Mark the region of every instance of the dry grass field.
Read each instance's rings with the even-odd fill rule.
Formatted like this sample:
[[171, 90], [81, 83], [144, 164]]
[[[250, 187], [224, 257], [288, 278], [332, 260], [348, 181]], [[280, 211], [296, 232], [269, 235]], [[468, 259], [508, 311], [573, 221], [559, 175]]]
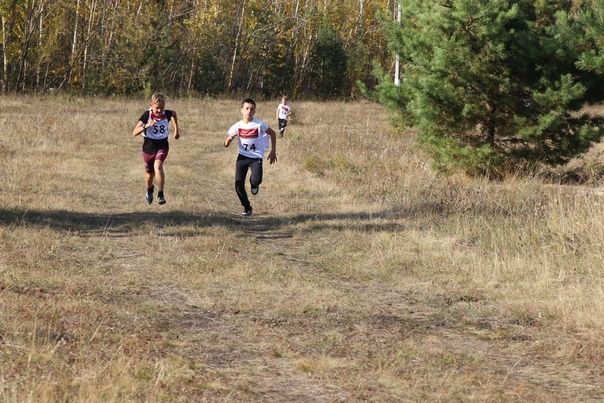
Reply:
[[[593, 402], [604, 400], [604, 197], [580, 187], [545, 185], [529, 178], [497, 182], [436, 175], [413, 146], [413, 134], [394, 134], [388, 127], [384, 109], [369, 103], [294, 103], [295, 119], [278, 143], [278, 164], [265, 166], [264, 184], [252, 200], [255, 216], [242, 219], [233, 184], [235, 149], [221, 146], [226, 129], [239, 118], [239, 101], [169, 100], [166, 107], [178, 111], [183, 138], [172, 142], [167, 164], [166, 205], [145, 205], [140, 143], [130, 132], [148, 102], [100, 99], [2, 97], [0, 121], [0, 402], [78, 401], [419, 401], [479, 401]], [[258, 104], [257, 116], [274, 123], [275, 102]]]

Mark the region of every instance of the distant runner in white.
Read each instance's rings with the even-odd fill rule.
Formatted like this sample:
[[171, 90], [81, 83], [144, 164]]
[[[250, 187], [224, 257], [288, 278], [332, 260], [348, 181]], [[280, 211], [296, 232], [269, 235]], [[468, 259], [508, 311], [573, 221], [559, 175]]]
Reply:
[[279, 129], [280, 137], [283, 137], [287, 124], [289, 117], [292, 112], [292, 110], [288, 103], [288, 96], [284, 95], [281, 102], [278, 106], [276, 114], [276, 117], [278, 121], [278, 125]]
[[248, 169], [251, 169], [250, 183], [251, 187], [251, 192], [254, 196], [258, 193], [262, 178], [263, 173], [262, 164], [265, 150], [268, 146], [268, 138], [270, 137], [271, 146], [269, 154], [267, 158], [271, 164], [277, 162], [276, 145], [276, 133], [269, 127], [267, 123], [254, 117], [256, 110], [256, 104], [253, 99], [247, 98], [242, 101], [241, 106], [241, 111], [242, 119], [230, 127], [227, 132], [227, 136], [224, 142], [224, 147], [229, 147], [233, 139], [237, 136], [239, 152], [236, 162], [235, 183], [235, 190], [244, 209], [242, 215], [247, 216], [252, 215], [252, 208], [245, 189], [245, 182]]

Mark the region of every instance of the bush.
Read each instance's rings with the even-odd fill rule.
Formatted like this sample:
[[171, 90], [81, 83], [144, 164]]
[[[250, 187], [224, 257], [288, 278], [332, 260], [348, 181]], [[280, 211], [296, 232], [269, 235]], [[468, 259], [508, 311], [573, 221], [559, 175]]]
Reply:
[[419, 128], [420, 142], [440, 169], [462, 169], [472, 173], [492, 173], [506, 164], [543, 161], [552, 164], [561, 164], [588, 149], [590, 144], [602, 136], [602, 122], [577, 113], [586, 102], [596, 102], [604, 99], [603, 57], [600, 53], [602, 36], [600, 20], [590, 1], [577, 6], [565, 1], [537, 2], [525, 0], [468, 1], [464, 0], [449, 0], [442, 2], [425, 2], [421, 0], [410, 0], [404, 3], [401, 25], [384, 18], [390, 49], [399, 54], [402, 67], [401, 87], [395, 87], [389, 75], [378, 67], [374, 72], [380, 82], [370, 94], [390, 108], [404, 125]]

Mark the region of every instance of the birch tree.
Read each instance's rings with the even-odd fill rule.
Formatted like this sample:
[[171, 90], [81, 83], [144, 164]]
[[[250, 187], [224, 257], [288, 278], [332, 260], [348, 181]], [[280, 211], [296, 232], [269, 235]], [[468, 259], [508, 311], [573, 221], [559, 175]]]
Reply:
[[376, 29], [375, 14], [378, 8], [386, 8], [392, 0], [240, 0], [227, 2], [218, 0], [126, 0], [0, 0], [0, 20], [2, 61], [0, 76], [2, 92], [8, 92], [57, 89], [83, 94], [127, 94], [147, 92], [159, 87], [172, 93], [231, 94], [244, 92], [264, 96], [274, 96], [284, 92], [298, 96], [311, 95], [319, 87], [309, 85], [312, 73], [311, 64], [321, 26], [329, 25], [338, 37], [346, 59], [350, 62], [345, 70], [337, 73], [342, 77], [340, 93], [347, 96], [354, 93], [354, 80], [367, 80], [371, 60], [388, 58], [381, 32]]

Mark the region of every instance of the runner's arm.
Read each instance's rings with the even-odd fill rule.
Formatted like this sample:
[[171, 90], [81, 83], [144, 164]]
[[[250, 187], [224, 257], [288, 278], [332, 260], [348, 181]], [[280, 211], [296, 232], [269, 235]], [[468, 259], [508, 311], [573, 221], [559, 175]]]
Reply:
[[224, 142], [224, 147], [229, 147], [229, 146], [234, 138], [235, 136], [236, 138], [236, 133], [232, 134], [228, 134]]
[[147, 127], [146, 126], [143, 122], [139, 120], [133, 130], [133, 135], [136, 136], [142, 134]]
[[171, 120], [174, 126], [174, 139], [178, 139], [180, 138], [180, 134], [179, 130], [177, 117], [176, 112], [172, 111], [172, 115]]
[[277, 162], [276, 145], [276, 134], [274, 130], [269, 127], [266, 129], [266, 133], [271, 137], [271, 149], [269, 154], [267, 158], [269, 160], [270, 164]]

